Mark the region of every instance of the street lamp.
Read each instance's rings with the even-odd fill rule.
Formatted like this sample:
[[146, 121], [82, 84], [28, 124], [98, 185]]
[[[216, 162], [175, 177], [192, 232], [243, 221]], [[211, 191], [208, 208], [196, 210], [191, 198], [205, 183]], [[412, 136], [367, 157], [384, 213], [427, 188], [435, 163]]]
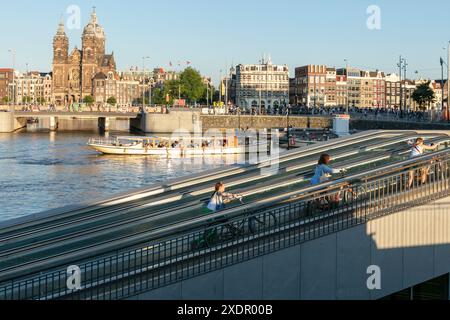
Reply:
[[349, 72], [348, 67], [349, 69], [348, 63], [348, 59], [344, 59], [344, 60], [346, 64], [346, 114], [349, 115], [349, 87], [348, 78], [349, 80], [348, 74]]
[[142, 108], [144, 114], [145, 112], [145, 64], [146, 60], [150, 59], [150, 57], [148, 56], [146, 56], [142, 58], [143, 62], [143, 66], [142, 83]]
[[287, 132], [288, 148], [286, 149], [290, 150], [290, 111], [291, 107], [289, 104], [286, 108], [287, 112]]
[[15, 71], [16, 55], [16, 51], [13, 49], [9, 49], [8, 52], [10, 52], [12, 55], [13, 68], [12, 83], [12, 111], [14, 111], [15, 110], [16, 100], [15, 80]]

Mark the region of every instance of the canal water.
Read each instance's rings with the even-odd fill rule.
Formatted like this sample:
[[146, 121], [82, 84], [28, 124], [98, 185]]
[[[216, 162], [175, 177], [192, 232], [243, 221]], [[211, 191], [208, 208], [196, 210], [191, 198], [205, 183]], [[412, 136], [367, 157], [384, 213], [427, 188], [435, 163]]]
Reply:
[[231, 164], [229, 159], [218, 157], [195, 159], [174, 159], [134, 156], [108, 156], [100, 155], [88, 148], [86, 144], [89, 138], [101, 136], [95, 133], [65, 132], [21, 132], [9, 134], [0, 134], [0, 221], [3, 221], [64, 206], [83, 203], [98, 199], [108, 198], [117, 194], [139, 188], [207, 170], [222, 167], [226, 164]]

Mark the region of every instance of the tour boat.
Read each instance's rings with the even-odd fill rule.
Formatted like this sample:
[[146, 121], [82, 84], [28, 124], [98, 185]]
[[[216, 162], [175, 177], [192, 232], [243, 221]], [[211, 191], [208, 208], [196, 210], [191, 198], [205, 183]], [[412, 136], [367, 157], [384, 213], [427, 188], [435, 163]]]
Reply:
[[95, 139], [89, 139], [88, 146], [103, 154], [116, 155], [145, 155], [175, 157], [196, 156], [215, 155], [222, 155], [243, 154], [247, 153], [248, 147], [246, 144], [240, 146], [238, 137], [216, 138], [185, 138], [141, 137], [123, 137], [119, 136], [109, 140]]

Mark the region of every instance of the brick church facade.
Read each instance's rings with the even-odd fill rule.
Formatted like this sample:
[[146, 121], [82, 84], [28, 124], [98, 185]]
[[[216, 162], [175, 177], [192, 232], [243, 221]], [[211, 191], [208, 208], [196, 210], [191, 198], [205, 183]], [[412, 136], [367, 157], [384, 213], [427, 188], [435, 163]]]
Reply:
[[53, 86], [53, 100], [58, 105], [64, 105], [83, 101], [86, 96], [94, 96], [94, 79], [100, 74], [117, 74], [114, 54], [106, 54], [105, 49], [106, 39], [104, 29], [98, 24], [96, 12], [94, 8], [89, 22], [83, 30], [82, 39], [82, 48], [80, 51], [76, 46], [69, 54], [69, 40], [65, 32], [65, 27], [63, 22], [60, 23], [56, 34], [53, 40], [53, 64], [52, 68]]

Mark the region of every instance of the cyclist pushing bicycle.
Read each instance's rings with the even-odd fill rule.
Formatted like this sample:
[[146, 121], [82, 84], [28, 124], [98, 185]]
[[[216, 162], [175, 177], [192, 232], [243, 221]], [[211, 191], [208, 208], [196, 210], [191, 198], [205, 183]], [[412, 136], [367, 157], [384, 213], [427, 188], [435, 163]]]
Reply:
[[[311, 185], [318, 185], [330, 181], [332, 175], [340, 174], [343, 175], [348, 171], [344, 168], [338, 169], [334, 169], [329, 166], [332, 157], [328, 154], [323, 154], [320, 158], [317, 166], [315, 170], [315, 174], [311, 181]], [[317, 200], [320, 204], [320, 208], [327, 209], [330, 205], [338, 203], [341, 199], [341, 192], [337, 192], [335, 196], [331, 197], [329, 196], [321, 198]], [[352, 189], [348, 189], [347, 191], [354, 193]], [[344, 185], [341, 189], [342, 190], [346, 189]]]
[[220, 211], [224, 209], [226, 204], [231, 202], [235, 200], [238, 200], [242, 202], [243, 196], [238, 194], [227, 193], [226, 190], [224, 183], [220, 182], [218, 182], [215, 186], [215, 191], [212, 195], [208, 204], [207, 209], [212, 213]]

